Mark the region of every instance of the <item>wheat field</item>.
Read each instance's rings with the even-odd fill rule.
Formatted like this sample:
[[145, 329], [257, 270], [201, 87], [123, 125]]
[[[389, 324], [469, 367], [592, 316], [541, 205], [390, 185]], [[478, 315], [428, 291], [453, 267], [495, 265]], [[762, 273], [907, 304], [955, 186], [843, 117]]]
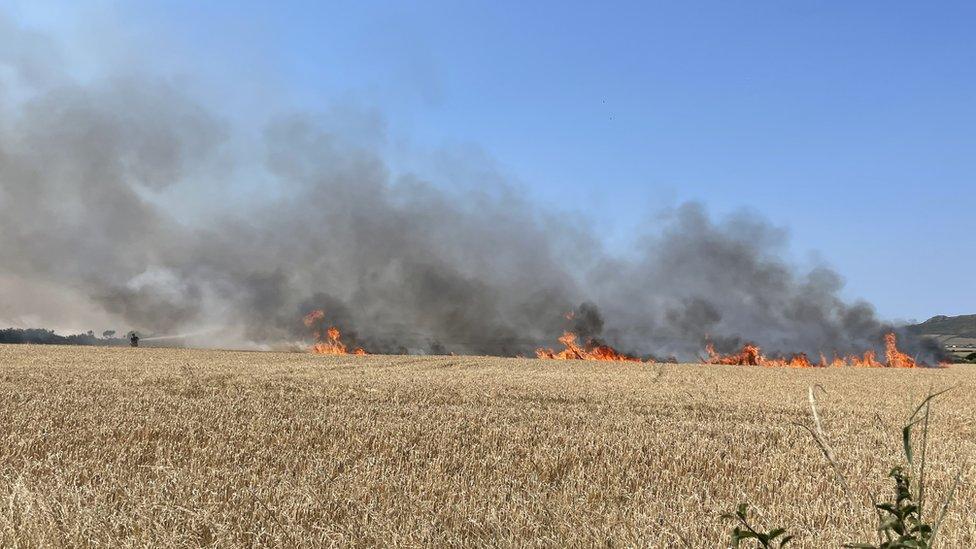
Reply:
[[[959, 463], [976, 448], [976, 367], [907, 371], [864, 369], [777, 369], [731, 366], [629, 364], [474, 357], [367, 356], [331, 357], [292, 353], [37, 346], [0, 346], [0, 547], [83, 547], [570, 546], [725, 547], [731, 524], [718, 517], [743, 500], [752, 504], [758, 525], [787, 527], [799, 547], [835, 547], [846, 541], [874, 541], [870, 494], [889, 499], [888, 469], [898, 461], [899, 425], [930, 389], [959, 385], [935, 403], [929, 451], [932, 502], [946, 490]], [[943, 529], [944, 547], [976, 547], [976, 494], [967, 468]], [[807, 388], [821, 383], [820, 409], [823, 425], [856, 494], [847, 498], [810, 435], [794, 423], [811, 424]]]

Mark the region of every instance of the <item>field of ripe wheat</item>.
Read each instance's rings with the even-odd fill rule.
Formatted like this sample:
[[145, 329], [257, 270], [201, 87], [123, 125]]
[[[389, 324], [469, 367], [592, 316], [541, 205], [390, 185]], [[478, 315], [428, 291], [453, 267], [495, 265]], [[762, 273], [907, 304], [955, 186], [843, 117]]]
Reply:
[[[955, 367], [941, 370], [809, 369], [616, 363], [468, 357], [348, 356], [154, 349], [0, 346], [0, 547], [483, 546], [564, 546], [723, 547], [732, 524], [718, 517], [741, 501], [751, 502], [758, 525], [788, 527], [798, 547], [836, 546], [847, 541], [872, 541], [876, 520], [869, 497], [890, 498], [887, 471], [897, 462], [901, 422], [931, 387], [960, 386], [939, 398], [933, 410], [929, 453], [932, 502], [950, 485], [958, 463], [976, 448], [976, 367]], [[941, 534], [946, 547], [976, 547], [976, 491], [966, 470]], [[820, 410], [824, 429], [856, 494], [847, 499], [809, 433], [794, 424], [811, 422], [806, 388], [821, 383]]]

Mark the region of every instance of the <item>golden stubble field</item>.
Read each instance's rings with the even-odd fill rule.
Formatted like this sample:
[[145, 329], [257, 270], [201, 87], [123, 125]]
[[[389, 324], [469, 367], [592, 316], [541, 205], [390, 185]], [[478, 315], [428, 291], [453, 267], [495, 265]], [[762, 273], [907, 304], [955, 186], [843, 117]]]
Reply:
[[[300, 354], [0, 345], [0, 547], [578, 546], [725, 547], [730, 524], [717, 517], [743, 500], [754, 504], [760, 525], [788, 527], [800, 547], [830, 547], [846, 541], [871, 541], [875, 523], [867, 493], [889, 498], [888, 470], [897, 460], [898, 425], [930, 388], [961, 385], [937, 401], [929, 453], [933, 491], [941, 496], [961, 459], [976, 450], [976, 367], [918, 371], [853, 369], [801, 370], [724, 366], [614, 364], [469, 357], [328, 357]], [[844, 468], [861, 497], [849, 504], [810, 435], [791, 423], [810, 421], [806, 389], [817, 382], [826, 388], [820, 399], [823, 424]], [[944, 529], [944, 547], [976, 547], [976, 498], [972, 471], [966, 472]]]

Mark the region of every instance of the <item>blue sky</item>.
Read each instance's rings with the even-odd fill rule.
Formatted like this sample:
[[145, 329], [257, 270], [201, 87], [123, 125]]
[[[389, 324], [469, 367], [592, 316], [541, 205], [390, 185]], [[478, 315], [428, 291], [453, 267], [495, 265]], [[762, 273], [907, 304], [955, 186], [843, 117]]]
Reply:
[[654, 222], [656, 212], [686, 200], [700, 200], [718, 216], [745, 207], [789, 230], [796, 261], [819, 255], [847, 279], [847, 296], [867, 298], [888, 318], [905, 319], [976, 312], [974, 217], [976, 210], [976, 4], [964, 2], [665, 2], [656, 3], [477, 2], [373, 3], [368, 2], [171, 2], [15, 3], [14, 15], [32, 25], [53, 30], [70, 43], [84, 44], [82, 56], [93, 65], [139, 63], [148, 55], [164, 70], [194, 75], [190, 82], [229, 112], [259, 113], [270, 106], [322, 110], [339, 101], [380, 112], [386, 120], [392, 163], [403, 169], [419, 169], [408, 150], [447, 148], [487, 156], [543, 208], [579, 212], [614, 246], [624, 250], [635, 233]]

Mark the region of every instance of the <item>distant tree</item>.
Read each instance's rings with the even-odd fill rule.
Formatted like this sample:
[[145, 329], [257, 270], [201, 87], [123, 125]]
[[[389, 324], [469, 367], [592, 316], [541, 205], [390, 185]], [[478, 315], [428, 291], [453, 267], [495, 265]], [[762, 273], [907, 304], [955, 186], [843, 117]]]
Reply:
[[965, 359], [971, 362], [976, 362], [976, 352], [972, 353], [971, 353], [965, 357]]
[[10, 328], [0, 330], [0, 343], [56, 344], [79, 345], [91, 345], [96, 344], [98, 340], [90, 335], [80, 334], [64, 336], [58, 335], [51, 330], [39, 329], [21, 329]]
[[106, 339], [110, 339], [114, 337], [117, 331], [113, 330], [107, 330], [103, 332], [102, 336]]
[[87, 333], [88, 336], [90, 337], [94, 337], [94, 332], [93, 330], [89, 330]]

